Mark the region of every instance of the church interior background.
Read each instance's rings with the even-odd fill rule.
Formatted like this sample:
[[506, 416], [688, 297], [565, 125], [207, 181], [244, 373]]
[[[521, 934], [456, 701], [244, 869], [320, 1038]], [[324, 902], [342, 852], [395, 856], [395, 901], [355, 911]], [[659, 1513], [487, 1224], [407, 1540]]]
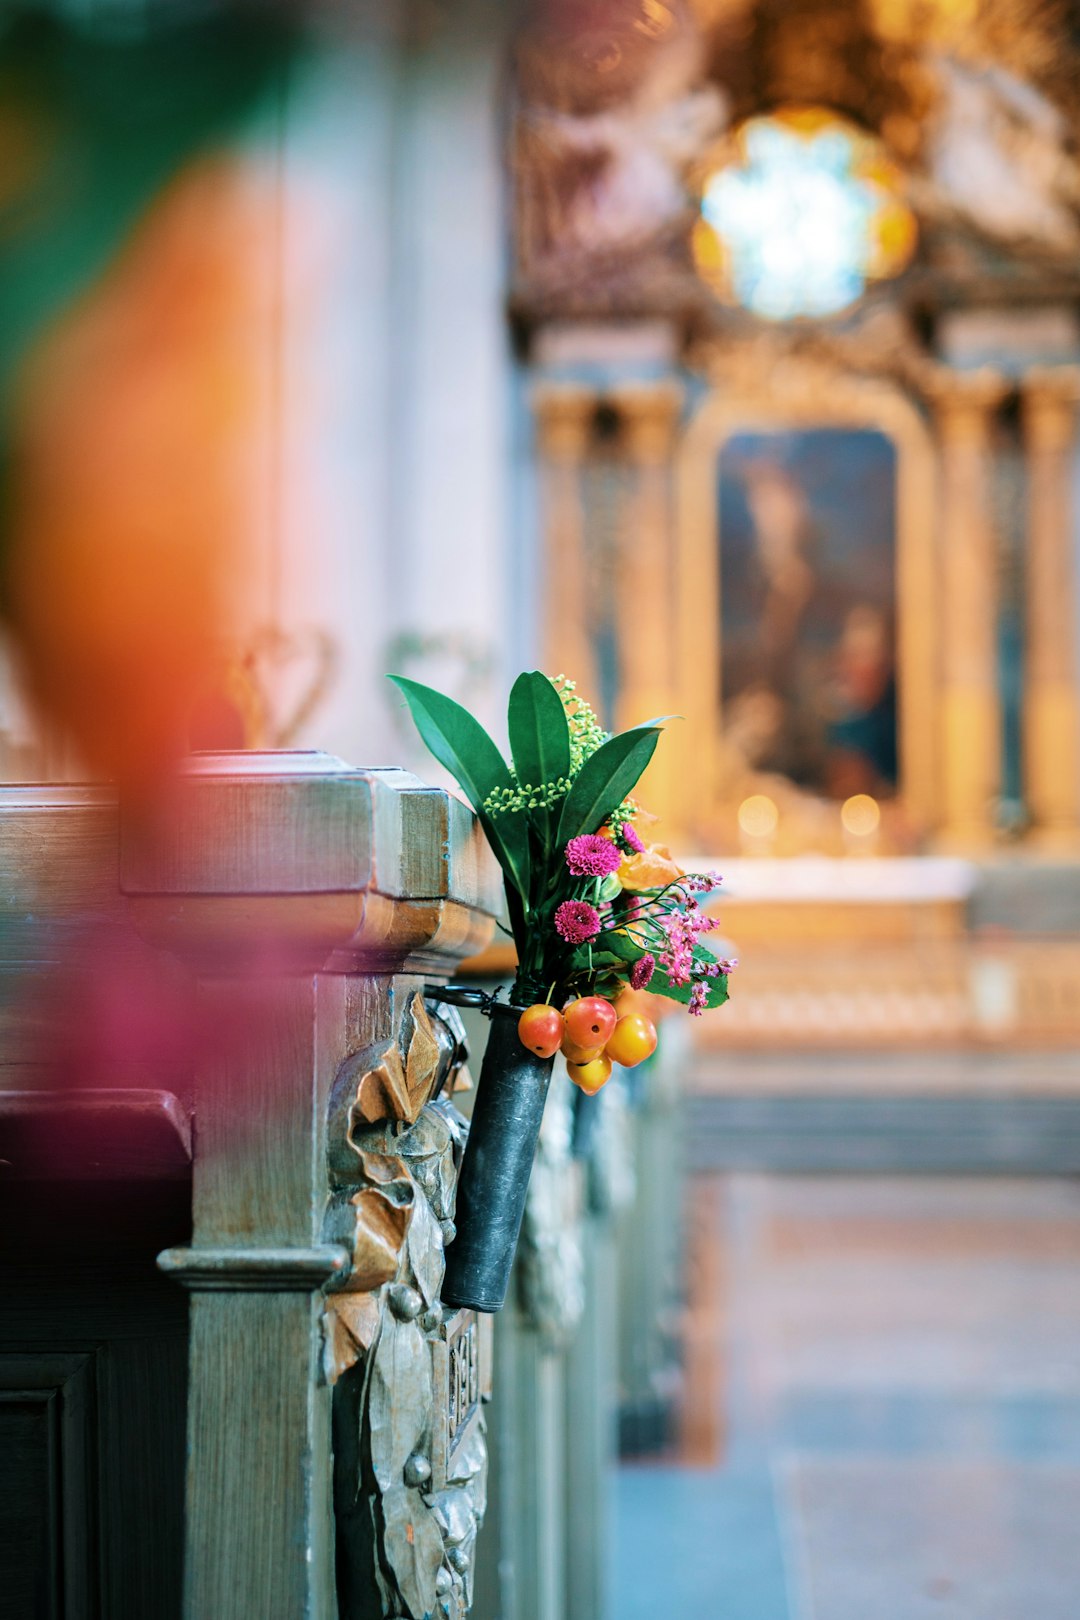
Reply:
[[[226, 147], [169, 157], [103, 251], [87, 251], [25, 338], [36, 259], [16, 256], [0, 310], [8, 438], [28, 472], [9, 547], [0, 767], [5, 782], [69, 782], [108, 765], [149, 664], [185, 655], [172, 615], [212, 621], [216, 639], [188, 736], [198, 746], [313, 747], [437, 779], [384, 676], [396, 670], [453, 693], [497, 733], [506, 685], [522, 667], [572, 674], [611, 727], [678, 715], [641, 791], [673, 850], [724, 873], [723, 930], [740, 962], [730, 1005], [678, 1051], [686, 1147], [668, 1198], [683, 1228], [680, 1416], [649, 1455], [626, 1458], [616, 1477], [612, 1614], [723, 1614], [737, 1620], [1073, 1619], [1080, 1582], [1080, 1203], [1071, 1174], [1080, 1122], [1080, 157], [1080, 20], [1067, 0], [536, 0], [520, 7], [398, 1], [312, 10], [303, 42], [268, 49]], [[124, 17], [137, 35], [139, 6], [54, 6], [55, 18]], [[90, 703], [84, 673], [103, 646], [117, 654]], [[155, 545], [132, 538], [152, 500]]]

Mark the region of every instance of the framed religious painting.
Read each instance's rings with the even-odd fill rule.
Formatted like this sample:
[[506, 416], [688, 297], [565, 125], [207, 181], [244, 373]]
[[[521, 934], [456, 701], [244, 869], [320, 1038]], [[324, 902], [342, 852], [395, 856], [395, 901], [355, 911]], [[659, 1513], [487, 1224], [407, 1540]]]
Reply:
[[815, 368], [806, 366], [769, 397], [723, 389], [709, 396], [687, 430], [680, 470], [679, 547], [685, 587], [680, 644], [694, 644], [698, 668], [679, 683], [696, 691], [695, 731], [713, 739], [697, 762], [701, 833], [726, 847], [786, 853], [840, 850], [854, 843], [895, 852], [914, 847], [936, 818], [937, 797], [933, 713], [936, 666], [932, 456], [927, 435], [913, 407], [893, 388], [831, 372], [815, 381]]

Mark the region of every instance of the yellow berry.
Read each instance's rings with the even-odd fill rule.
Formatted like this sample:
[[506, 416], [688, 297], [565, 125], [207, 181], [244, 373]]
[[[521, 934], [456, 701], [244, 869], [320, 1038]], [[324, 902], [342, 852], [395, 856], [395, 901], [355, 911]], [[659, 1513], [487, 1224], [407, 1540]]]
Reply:
[[568, 1062], [566, 1068], [572, 1082], [589, 1095], [599, 1091], [609, 1078], [612, 1071], [612, 1062], [604, 1053], [589, 1062], [584, 1064]]

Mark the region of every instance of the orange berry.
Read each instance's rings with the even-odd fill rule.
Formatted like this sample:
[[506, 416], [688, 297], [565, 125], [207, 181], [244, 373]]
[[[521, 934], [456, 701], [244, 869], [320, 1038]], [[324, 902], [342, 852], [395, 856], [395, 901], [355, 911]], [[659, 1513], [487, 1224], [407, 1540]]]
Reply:
[[604, 1054], [585, 1064], [567, 1063], [567, 1071], [572, 1082], [586, 1093], [591, 1095], [599, 1091], [609, 1078], [612, 1071], [612, 1061]]
[[590, 996], [573, 1001], [564, 1010], [567, 1033], [571, 1041], [580, 1046], [603, 1048], [614, 1030], [617, 1020], [615, 1011], [610, 1002], [600, 997]]
[[522, 1044], [537, 1055], [544, 1058], [552, 1057], [559, 1050], [565, 1031], [563, 1016], [558, 1009], [547, 1004], [534, 1004], [523, 1012], [518, 1021], [517, 1030]]
[[567, 1033], [562, 1040], [561, 1049], [568, 1062], [572, 1062], [580, 1065], [594, 1060], [600, 1056], [603, 1050], [602, 1045], [596, 1044], [587, 1047], [578, 1045], [572, 1041]]
[[641, 1014], [631, 1014], [620, 1019], [605, 1047], [605, 1055], [624, 1067], [630, 1068], [641, 1062], [655, 1051], [657, 1043], [657, 1032], [651, 1020]]

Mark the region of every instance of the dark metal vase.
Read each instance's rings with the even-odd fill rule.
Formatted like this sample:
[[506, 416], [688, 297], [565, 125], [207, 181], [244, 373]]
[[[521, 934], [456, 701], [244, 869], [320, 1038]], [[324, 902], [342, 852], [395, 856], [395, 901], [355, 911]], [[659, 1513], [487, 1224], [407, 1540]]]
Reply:
[[505, 1301], [554, 1060], [537, 1057], [520, 1043], [516, 1024], [523, 1008], [496, 1004], [492, 1011], [492, 1024], [480, 1074], [469, 1134], [457, 1187], [454, 1240], [448, 1248], [442, 1298], [445, 1303], [489, 1313], [499, 1312]]

